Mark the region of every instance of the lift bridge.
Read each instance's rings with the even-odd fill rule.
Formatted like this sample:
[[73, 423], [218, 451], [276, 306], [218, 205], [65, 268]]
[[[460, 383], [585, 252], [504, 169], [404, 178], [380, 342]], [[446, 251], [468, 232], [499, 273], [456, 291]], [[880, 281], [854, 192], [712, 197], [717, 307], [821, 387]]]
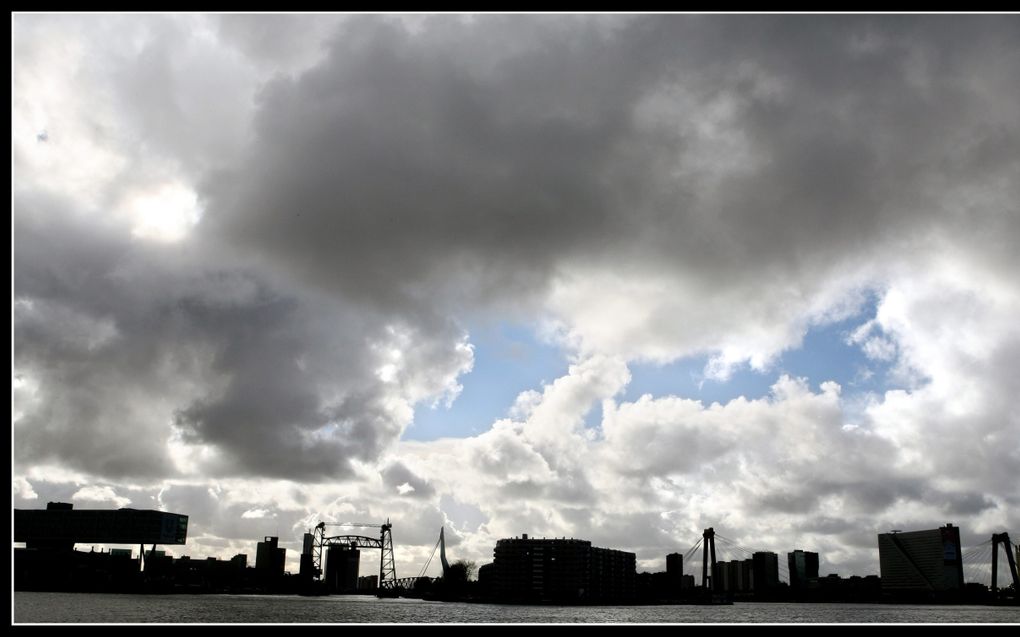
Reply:
[[[431, 561], [437, 548], [441, 549], [441, 559], [444, 576], [448, 574], [449, 566], [445, 553], [445, 536], [442, 528], [437, 544], [418, 577], [398, 578], [396, 574], [392, 536], [392, 525], [388, 519], [384, 524], [360, 523], [334, 523], [320, 522], [314, 529], [312, 550], [313, 572], [320, 581], [324, 572], [323, 548], [336, 545], [348, 548], [380, 549], [379, 586], [380, 591], [393, 591], [412, 589], [423, 579], [431, 579], [423, 576]], [[326, 527], [367, 528], [377, 528], [381, 531], [378, 537], [350, 534], [326, 536]]]

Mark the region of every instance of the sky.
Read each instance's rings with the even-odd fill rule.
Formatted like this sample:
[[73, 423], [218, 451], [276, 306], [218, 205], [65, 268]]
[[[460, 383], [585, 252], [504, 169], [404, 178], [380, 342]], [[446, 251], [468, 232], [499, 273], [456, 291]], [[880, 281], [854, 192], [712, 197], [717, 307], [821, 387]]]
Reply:
[[254, 558], [256, 541], [276, 534], [295, 573], [302, 534], [320, 522], [392, 522], [398, 575], [417, 575], [445, 526], [449, 558], [488, 563], [497, 539], [516, 536], [580, 538], [637, 554], [638, 570], [665, 570], [665, 555], [688, 550], [708, 527], [750, 550], [817, 550], [823, 574], [878, 574], [877, 533], [958, 525], [965, 550], [1004, 530], [1020, 535], [1020, 373], [1020, 17], [1013, 15], [123, 15], [12, 15], [12, 489], [15, 508], [41, 508], [53, 500], [77, 507], [159, 509], [189, 515], [188, 545], [166, 548], [175, 555]]

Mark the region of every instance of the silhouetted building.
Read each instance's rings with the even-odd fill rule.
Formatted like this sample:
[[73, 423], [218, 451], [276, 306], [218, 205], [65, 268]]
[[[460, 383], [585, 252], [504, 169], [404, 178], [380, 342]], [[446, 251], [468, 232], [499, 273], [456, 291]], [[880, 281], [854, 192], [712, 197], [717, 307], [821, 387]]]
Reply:
[[302, 552], [300, 556], [299, 569], [299, 577], [303, 583], [308, 584], [316, 577], [313, 554], [314, 536], [310, 533], [305, 533], [303, 539]]
[[727, 592], [731, 590], [729, 562], [720, 561], [712, 565], [712, 577], [711, 584], [713, 592]]
[[300, 557], [299, 568], [299, 576], [302, 581], [306, 583], [311, 581], [314, 577], [314, 564], [312, 555], [303, 553]]
[[251, 587], [247, 580], [245, 561], [234, 558], [225, 561], [214, 557], [202, 559], [193, 559], [189, 556], [182, 556], [176, 559], [163, 555], [148, 552], [145, 582], [148, 590], [155, 592], [224, 593], [243, 591]]
[[753, 559], [746, 559], [732, 562], [734, 570], [732, 577], [734, 581], [734, 592], [747, 593], [753, 591]]
[[84, 551], [56, 549], [18, 548], [13, 550], [14, 590], [39, 591], [119, 592], [124, 593], [137, 592], [141, 579], [139, 559], [132, 559], [131, 550], [105, 551]]
[[788, 565], [790, 581], [790, 586], [793, 591], [803, 591], [817, 587], [819, 563], [818, 553], [796, 550], [788, 554]]
[[667, 592], [672, 598], [678, 596], [682, 589], [683, 569], [683, 555], [675, 552], [666, 556]]
[[577, 603], [633, 600], [635, 593], [635, 554], [609, 549], [593, 547], [589, 541], [573, 539], [531, 539], [525, 534], [520, 538], [502, 539], [497, 542], [492, 569], [492, 592], [497, 599], [519, 601], [554, 601], [568, 603]]
[[163, 562], [172, 563], [172, 557], [168, 557], [165, 551], [161, 550], [145, 550], [144, 553], [144, 561], [143, 561], [146, 572], [149, 572], [157, 568]]
[[256, 563], [255, 567], [260, 576], [264, 578], [282, 577], [284, 573], [286, 558], [286, 549], [278, 546], [278, 537], [272, 536], [265, 536], [264, 541], [257, 544]]
[[881, 575], [883, 591], [894, 594], [901, 593], [940, 593], [963, 590], [963, 572], [959, 528], [948, 524], [938, 529], [909, 532], [893, 532], [878, 535]]
[[818, 587], [815, 599], [823, 601], [858, 602], [868, 602], [881, 600], [881, 579], [876, 575], [870, 575], [865, 577], [855, 576], [845, 579], [836, 574], [830, 574], [818, 579]]
[[373, 591], [378, 589], [378, 575], [370, 575], [358, 577], [357, 584], [357, 589], [360, 591]]
[[186, 544], [188, 516], [160, 511], [127, 509], [107, 510], [74, 509], [71, 503], [48, 503], [46, 510], [14, 510], [14, 542], [25, 542], [27, 548], [54, 548], [70, 550], [75, 543], [90, 544], [156, 544], [161, 545]]
[[75, 544], [185, 544], [188, 516], [159, 511], [126, 509], [110, 510], [75, 510], [72, 503], [49, 502], [45, 510], [14, 510], [14, 542], [25, 542], [26, 548], [14, 550], [14, 590], [93, 591], [136, 591], [141, 580], [139, 560], [133, 560], [131, 549], [113, 549], [108, 552], [91, 550], [87, 552], [74, 550]]
[[360, 551], [354, 546], [337, 545], [329, 545], [326, 556], [325, 579], [327, 590], [331, 593], [352, 593], [357, 592], [360, 562]]
[[483, 596], [490, 597], [493, 593], [495, 568], [493, 563], [488, 563], [478, 567], [477, 578], [479, 591]]
[[652, 602], [676, 599], [677, 595], [671, 594], [669, 584], [669, 576], [667, 572], [657, 572], [655, 573], [643, 572], [637, 574], [635, 580], [635, 595], [637, 600], [644, 602]]
[[722, 593], [744, 593], [752, 591], [752, 560], [735, 560], [727, 562], [717, 562], [713, 570], [712, 587], [715, 592]]
[[636, 554], [606, 548], [590, 547], [590, 573], [588, 595], [591, 600], [628, 600], [634, 597]]
[[778, 554], [771, 552], [755, 552], [752, 557], [754, 589], [756, 593], [768, 592], [779, 587]]

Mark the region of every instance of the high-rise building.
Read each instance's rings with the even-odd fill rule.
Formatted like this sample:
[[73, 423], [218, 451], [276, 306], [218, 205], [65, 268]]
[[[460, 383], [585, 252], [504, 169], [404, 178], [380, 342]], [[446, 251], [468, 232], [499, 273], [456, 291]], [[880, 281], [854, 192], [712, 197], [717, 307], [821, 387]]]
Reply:
[[666, 559], [667, 573], [667, 594], [674, 597], [678, 595], [682, 589], [683, 571], [683, 558], [682, 554], [676, 553], [668, 554]]
[[726, 562], [717, 562], [713, 571], [712, 587], [715, 592], [736, 593], [752, 591], [752, 579], [753, 563], [751, 559], [747, 560], [734, 560]]
[[719, 561], [712, 565], [711, 582], [711, 587], [714, 592], [725, 592], [729, 590], [729, 575], [728, 562]]
[[360, 551], [354, 546], [330, 545], [326, 553], [325, 578], [327, 588], [330, 592], [341, 593], [352, 593], [358, 589], [358, 583], [360, 563]]
[[302, 552], [300, 556], [299, 569], [299, 575], [302, 580], [306, 582], [317, 576], [315, 572], [313, 551], [314, 547], [314, 536], [310, 533], [305, 533], [303, 539]]
[[963, 589], [962, 560], [959, 529], [951, 524], [936, 529], [910, 532], [892, 532], [878, 535], [882, 587], [885, 592], [930, 592], [937, 593]]
[[257, 544], [256, 561], [256, 570], [262, 577], [278, 577], [283, 575], [286, 561], [286, 549], [278, 546], [279, 538], [274, 536], [265, 536], [264, 541]]
[[772, 590], [778, 587], [779, 582], [778, 569], [778, 554], [771, 552], [755, 552], [752, 557], [753, 567], [754, 589], [756, 593]]
[[817, 552], [808, 552], [801, 550], [796, 550], [788, 554], [788, 564], [791, 590], [801, 591], [817, 587], [818, 580], [819, 558]]
[[749, 592], [753, 590], [753, 559], [746, 559], [735, 563], [738, 564], [736, 572], [735, 585], [735, 590], [739, 592]]
[[589, 541], [573, 539], [531, 539], [525, 534], [520, 538], [502, 539], [497, 542], [492, 569], [492, 592], [498, 599], [513, 600], [583, 602], [633, 599], [635, 592], [635, 554], [609, 549], [592, 547]]
[[589, 554], [590, 572], [589, 585], [589, 598], [599, 600], [627, 600], [633, 598], [635, 590], [636, 566], [636, 554], [605, 548], [591, 547]]
[[305, 553], [300, 554], [299, 569], [299, 576], [303, 582], [308, 582], [314, 579], [315, 573], [313, 558], [312, 554]]

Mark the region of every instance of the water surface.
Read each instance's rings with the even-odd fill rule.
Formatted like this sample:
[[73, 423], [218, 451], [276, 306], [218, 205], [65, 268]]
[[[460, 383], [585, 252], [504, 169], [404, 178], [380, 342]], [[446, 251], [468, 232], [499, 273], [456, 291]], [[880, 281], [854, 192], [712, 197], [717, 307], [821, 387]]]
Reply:
[[414, 599], [383, 599], [367, 596], [338, 596], [316, 597], [249, 595], [146, 595], [15, 592], [14, 597], [14, 623], [439, 623], [798, 623], [1020, 623], [1020, 607], [855, 604], [736, 603], [731, 606], [604, 606], [592, 607], [499, 605], [433, 602]]

